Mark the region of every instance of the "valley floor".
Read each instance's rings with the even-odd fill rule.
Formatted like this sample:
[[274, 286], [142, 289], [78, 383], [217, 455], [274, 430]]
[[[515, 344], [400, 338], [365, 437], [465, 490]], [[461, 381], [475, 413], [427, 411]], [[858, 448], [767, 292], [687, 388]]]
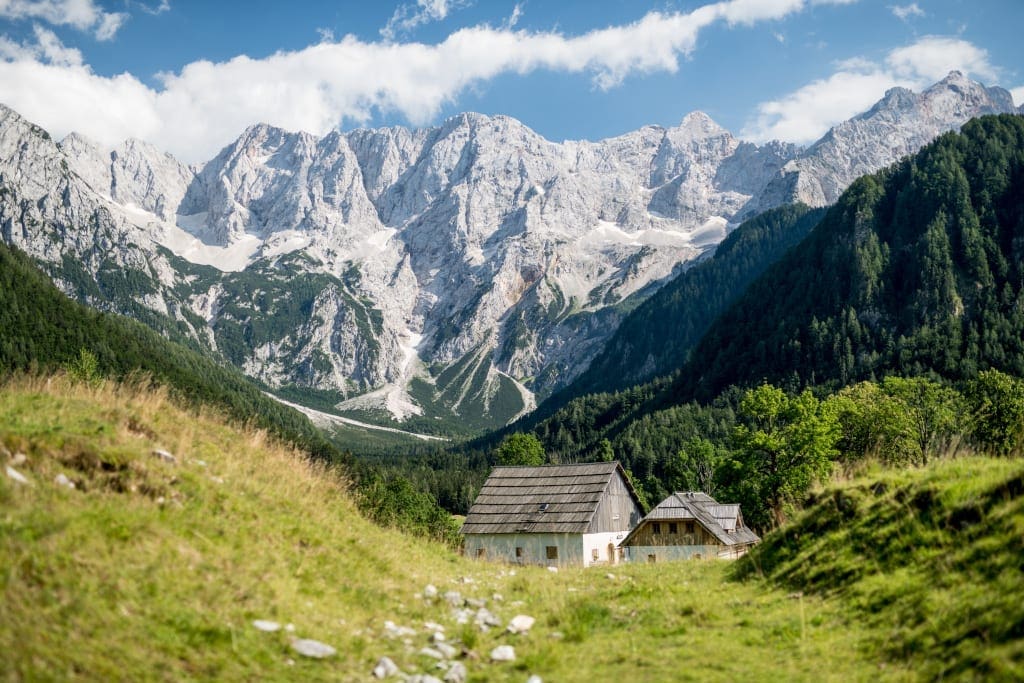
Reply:
[[[441, 547], [374, 526], [359, 516], [342, 479], [259, 434], [225, 425], [217, 416], [182, 411], [163, 394], [110, 384], [93, 389], [57, 379], [26, 381], [0, 389], [0, 458], [8, 469], [0, 484], [0, 676], [8, 680], [368, 680], [381, 657], [390, 657], [406, 674], [427, 673], [443, 679], [463, 663], [470, 681], [524, 681], [534, 673], [546, 681], [895, 680], [919, 678], [921, 659], [893, 655], [879, 641], [887, 636], [837, 591], [818, 598], [748, 572], [742, 580], [735, 564], [706, 562], [551, 571], [469, 561]], [[292, 646], [295, 638], [320, 640], [338, 651], [325, 659], [303, 658]], [[505, 627], [518, 614], [536, 617], [529, 632], [511, 635]], [[456, 654], [438, 659], [422, 649], [445, 650], [429, 637], [438, 630]], [[514, 647], [514, 662], [494, 662], [490, 655], [499, 644]], [[268, 633], [253, 626], [256, 620], [273, 620], [284, 627]]]

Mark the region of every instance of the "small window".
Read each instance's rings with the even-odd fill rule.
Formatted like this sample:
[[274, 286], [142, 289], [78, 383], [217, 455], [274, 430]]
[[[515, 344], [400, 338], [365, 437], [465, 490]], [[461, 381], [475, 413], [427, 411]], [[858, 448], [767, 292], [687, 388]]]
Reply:
[[539, 511], [541, 512], [545, 512], [548, 508], [549, 507], [549, 503], [541, 503], [539, 507]]
[[661, 533], [661, 527], [660, 523], [656, 522], [652, 524], [652, 530], [653, 534], [657, 534], [656, 535]]
[[521, 547], [516, 547], [515, 550], [515, 557], [518, 558], [522, 558], [523, 554], [523, 548]]
[[678, 527], [677, 523], [673, 522], [669, 522], [669, 528], [668, 533], [673, 535], [678, 533]]
[[647, 559], [648, 563], [655, 563], [657, 558], [655, 554], [648, 554]]
[[486, 549], [484, 548], [478, 548], [476, 551], [476, 557], [478, 558], [482, 558], [486, 557]]
[[685, 533], [690, 534], [695, 533], [695, 527], [694, 522], [690, 521], [685, 523]]
[[593, 549], [592, 550], [592, 561], [598, 561], [600, 556], [599, 549], [595, 548]]
[[558, 546], [546, 546], [546, 558], [549, 560], [553, 560], [558, 559]]

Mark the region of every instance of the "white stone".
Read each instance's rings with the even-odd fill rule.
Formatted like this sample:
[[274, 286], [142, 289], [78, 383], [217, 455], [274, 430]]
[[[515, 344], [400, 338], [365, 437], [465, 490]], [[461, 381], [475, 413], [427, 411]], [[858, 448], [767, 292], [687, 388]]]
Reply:
[[153, 456], [165, 462], [170, 463], [176, 463], [177, 461], [176, 457], [168, 451], [163, 449], [155, 449], [151, 452]]
[[399, 667], [389, 658], [385, 656], [380, 659], [372, 671], [373, 677], [380, 679], [384, 679], [395, 675], [399, 673]]
[[438, 642], [434, 644], [434, 648], [442, 654], [445, 659], [451, 659], [457, 656], [459, 652], [459, 650], [453, 646], [445, 642]]
[[23, 452], [19, 452], [11, 457], [10, 465], [14, 467], [19, 467], [27, 462], [27, 457]]
[[542, 678], [535, 674], [533, 675], [532, 675], [527, 679], [527, 683], [543, 683]]
[[446, 659], [445, 658], [444, 654], [436, 648], [424, 647], [419, 652], [420, 655], [440, 660]]
[[76, 484], [71, 480], [63, 473], [58, 473], [54, 479], [54, 483], [59, 486], [70, 489], [76, 489]]
[[507, 629], [510, 633], [517, 634], [526, 633], [531, 629], [535, 622], [535, 618], [530, 616], [520, 614], [514, 617], [509, 623]]
[[466, 666], [461, 662], [453, 662], [444, 678], [445, 683], [465, 683], [468, 677], [468, 672]]
[[258, 630], [268, 632], [275, 632], [280, 630], [281, 626], [278, 622], [267, 620], [253, 620], [252, 625]]
[[16, 483], [28, 486], [33, 486], [32, 482], [24, 475], [19, 472], [9, 465], [6, 468], [6, 475]]
[[490, 660], [497, 662], [510, 662], [515, 660], [515, 652], [513, 647], [508, 645], [502, 645], [494, 648], [490, 654]]
[[480, 607], [477, 611], [473, 621], [485, 631], [492, 627], [500, 627], [502, 624], [501, 620], [487, 608]]
[[297, 638], [292, 640], [291, 645], [292, 649], [302, 656], [319, 659], [330, 657], [336, 655], [336, 648], [316, 640], [308, 639], [299, 639]]
[[427, 599], [433, 599], [437, 597], [438, 593], [438, 589], [433, 584], [428, 584], [423, 591], [423, 597]]

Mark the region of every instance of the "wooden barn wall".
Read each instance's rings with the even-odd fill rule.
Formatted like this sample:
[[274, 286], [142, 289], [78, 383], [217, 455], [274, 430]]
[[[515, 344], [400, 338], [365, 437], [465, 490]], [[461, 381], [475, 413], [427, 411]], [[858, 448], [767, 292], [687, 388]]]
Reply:
[[660, 526], [660, 534], [653, 534], [653, 523], [649, 521], [644, 523], [631, 540], [629, 546], [717, 546], [722, 545], [720, 541], [697, 522], [690, 520], [694, 527], [694, 534], [684, 533], [687, 521], [676, 521], [677, 533], [673, 534], [669, 533], [669, 521], [662, 520], [657, 522]]
[[630, 494], [626, 484], [621, 475], [616, 473], [612, 478], [605, 493], [602, 497], [589, 527], [587, 533], [598, 533], [627, 532], [637, 525], [643, 516], [640, 509]]

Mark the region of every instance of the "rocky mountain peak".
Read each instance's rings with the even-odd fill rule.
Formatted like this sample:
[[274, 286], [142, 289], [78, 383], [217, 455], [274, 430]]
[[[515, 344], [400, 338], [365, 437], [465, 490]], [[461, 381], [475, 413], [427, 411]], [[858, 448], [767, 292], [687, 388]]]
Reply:
[[[110, 151], [74, 134], [57, 145], [7, 107], [0, 108], [0, 176], [40, 207], [30, 222], [7, 200], [5, 234], [59, 271], [67, 254], [89, 265], [84, 273], [115, 272], [132, 262], [134, 281], [146, 282], [122, 304], [129, 311], [142, 304], [175, 320], [270, 386], [290, 385], [348, 396], [347, 408], [384, 409], [403, 416], [426, 408], [478, 421], [505, 421], [580, 373], [618, 325], [626, 300], [643, 298], [724, 237], [728, 226], [766, 209], [797, 200], [813, 205], [829, 204], [857, 176], [883, 167], [978, 114], [1014, 110], [1009, 94], [953, 74], [920, 95], [896, 87], [868, 111], [835, 127], [805, 151], [787, 143], [743, 143], [701, 111], [688, 114], [674, 127], [649, 126], [607, 140], [550, 142], [514, 118], [465, 112], [435, 127], [363, 129], [315, 136], [261, 124], [251, 126], [207, 164], [190, 168], [144, 142], [130, 140]], [[221, 271], [176, 269], [155, 249], [159, 243], [190, 262], [214, 265]]]
[[722, 127], [707, 114], [698, 110], [685, 115], [675, 130], [684, 131], [693, 139], [699, 139], [723, 135], [731, 135], [727, 130]]
[[924, 105], [936, 110], [938, 115], [960, 119], [986, 114], [1012, 111], [1014, 106], [1012, 95], [1005, 89], [998, 87], [987, 87], [966, 77], [962, 72], [953, 70], [945, 78], [923, 91], [921, 98]]

